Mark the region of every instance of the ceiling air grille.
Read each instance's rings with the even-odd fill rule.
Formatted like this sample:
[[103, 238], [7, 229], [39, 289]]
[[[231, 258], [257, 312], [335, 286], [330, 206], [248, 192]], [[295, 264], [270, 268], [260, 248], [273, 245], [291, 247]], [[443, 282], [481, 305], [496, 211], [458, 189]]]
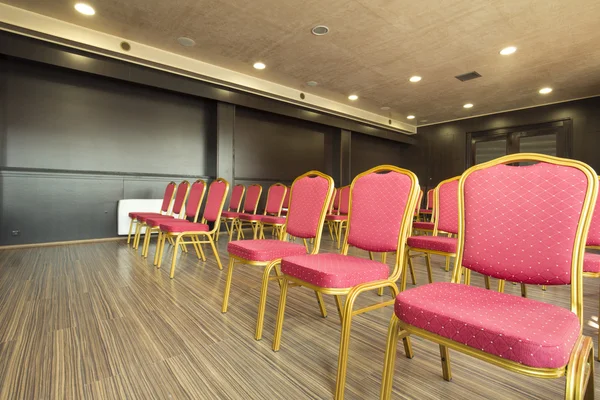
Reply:
[[482, 75], [475, 71], [474, 71], [467, 73], [456, 76], [455, 78], [463, 82], [471, 80], [478, 78], [480, 78]]

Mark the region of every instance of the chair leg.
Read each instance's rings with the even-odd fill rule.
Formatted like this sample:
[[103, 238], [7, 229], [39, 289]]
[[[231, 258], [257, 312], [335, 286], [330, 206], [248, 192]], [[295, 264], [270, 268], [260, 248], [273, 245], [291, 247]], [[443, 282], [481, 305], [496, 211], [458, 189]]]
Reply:
[[342, 322], [343, 314], [343, 305], [342, 303], [339, 295], [335, 295], [336, 307], [338, 311], [339, 319], [340, 317], [340, 322]]
[[322, 317], [325, 318], [327, 317], [327, 312], [325, 304], [321, 293], [317, 291], [315, 291], [316, 296]]
[[327, 225], [329, 233], [330, 236], [332, 241], [334, 240], [333, 232], [331, 227], [331, 223], [328, 221], [327, 220]]
[[230, 231], [228, 228], [229, 234], [229, 240], [231, 243], [233, 236], [233, 234], [235, 226], [235, 220], [234, 218], [231, 222], [231, 227]]
[[175, 240], [175, 244], [173, 249], [173, 253], [171, 267], [170, 274], [170, 278], [173, 279], [176, 265], [177, 253], [178, 253], [181, 236], [182, 235], [178, 235]]
[[131, 240], [131, 237], [134, 221], [133, 217], [130, 222], [129, 231], [127, 240], [127, 244], [129, 245]]
[[158, 232], [157, 242], [156, 245], [155, 254], [153, 262], [153, 265], [157, 265], [157, 261], [161, 246], [160, 248], [160, 245], [163, 237], [163, 233], [160, 229]]
[[163, 255], [164, 253], [164, 249], [166, 245], [167, 238], [170, 238], [166, 232], [162, 236], [161, 243], [159, 243], [157, 249], [157, 253], [155, 256], [155, 261], [154, 265], [156, 265], [158, 269], [159, 268], [161, 267]]
[[415, 285], [416, 285], [416, 282], [414, 269], [412, 261], [412, 258], [409, 257], [408, 260], [408, 264], [412, 280], [412, 284]]
[[229, 295], [230, 293], [231, 283], [232, 281], [233, 269], [235, 261], [234, 259], [230, 257], [228, 266], [227, 275], [224, 293], [222, 308], [222, 313], [227, 313]]
[[449, 272], [450, 268], [450, 256], [446, 256], [445, 265], [445, 271], [448, 272]]
[[272, 351], [279, 351], [280, 347], [282, 331], [285, 310], [286, 300], [287, 295], [288, 283], [287, 279], [283, 276], [282, 283], [280, 293], [280, 297], [277, 317], [275, 330], [272, 347]]
[[384, 360], [384, 365], [381, 390], [380, 395], [380, 400], [390, 400], [393, 384], [393, 379], [397, 349], [398, 336], [400, 327], [399, 324], [399, 319], [393, 313], [388, 329], [386, 349]]
[[465, 283], [466, 285], [470, 285], [471, 279], [471, 270], [469, 269], [465, 269]]
[[338, 239], [337, 245], [337, 249], [340, 249], [341, 247], [341, 240], [342, 234], [343, 222], [341, 222], [337, 224], [338, 226], [338, 235], [337, 239]]
[[542, 291], [546, 291], [547, 290], [547, 286], [546, 285], [542, 285]]
[[491, 285], [490, 281], [490, 277], [486, 275], [484, 276], [485, 286], [487, 290], [490, 290]]
[[142, 224], [139, 221], [136, 226], [136, 230], [135, 233], [132, 248], [133, 246], [133, 249], [137, 250], [139, 245], [139, 241], [141, 233]]
[[205, 236], [207, 236], [212, 249], [217, 262], [217, 264], [220, 270], [224, 269], [223, 268], [219, 255], [219, 254], [216, 248], [212, 235], [209, 234]]
[[449, 381], [452, 379], [451, 368], [450, 364], [449, 349], [445, 346], [441, 345], [439, 346], [440, 350], [441, 361], [442, 363], [443, 377], [444, 380]]
[[[205, 262], [206, 261], [206, 257], [203, 250], [202, 245], [199, 243], [194, 243], [197, 249], [198, 257], [198, 258]], [[198, 235], [194, 235], [194, 236], [192, 239], [198, 242], [200, 242], [199, 236]]]
[[353, 306], [357, 296], [362, 292], [359, 290], [352, 290], [347, 297], [345, 302], [342, 322], [338, 360], [338, 366], [335, 399], [338, 400], [343, 400], [344, 396], [344, 391], [347, 371], [348, 351], [351, 329]]
[[429, 283], [433, 283], [432, 269], [431, 264], [431, 257], [429, 253], [426, 253], [425, 258], [426, 258], [426, 262], [428, 277]]
[[144, 241], [142, 249], [142, 256], [145, 258], [147, 258], [149, 246], [151, 238], [152, 233], [152, 229], [151, 227], [147, 227], [145, 236], [144, 237]]
[[525, 284], [523, 283], [521, 283], [521, 296], [525, 298], [527, 297], [527, 289]]
[[[258, 310], [256, 327], [255, 332], [255, 340], [261, 340], [262, 336], [263, 327], [265, 310], [266, 306], [268, 286], [270, 276], [273, 269], [281, 260], [276, 260], [266, 265], [263, 274]], [[226, 306], [224, 299], [224, 307]], [[229, 285], [232, 282], [228, 281]], [[229, 279], [229, 272], [228, 277]]]
[[567, 377], [566, 381], [565, 400], [590, 400], [594, 399], [594, 357], [593, 342], [591, 338], [582, 335], [577, 341], [572, 351], [566, 373]]

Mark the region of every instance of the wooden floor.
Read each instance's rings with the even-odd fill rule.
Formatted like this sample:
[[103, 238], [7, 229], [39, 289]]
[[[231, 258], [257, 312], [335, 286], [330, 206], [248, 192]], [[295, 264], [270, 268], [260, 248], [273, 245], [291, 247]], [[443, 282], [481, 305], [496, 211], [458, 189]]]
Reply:
[[[300, 288], [289, 289], [281, 352], [273, 353], [271, 346], [279, 290], [276, 282], [271, 283], [263, 339], [257, 342], [253, 338], [261, 273], [257, 267], [236, 267], [228, 314], [221, 314], [222, 293], [225, 281], [225, 270], [219, 271], [211, 256], [205, 264], [191, 253], [182, 257], [174, 280], [168, 279], [168, 264], [160, 271], [121, 242], [0, 251], [0, 399], [332, 399], [335, 382], [340, 325], [333, 299], [325, 298], [330, 316], [324, 319], [320, 316], [313, 292]], [[547, 380], [522, 377], [452, 352], [453, 382], [443, 382], [437, 345], [414, 338], [415, 359], [406, 359], [399, 345], [394, 384], [394, 399], [521, 399], [525, 398], [558, 399], [563, 396], [565, 379]], [[376, 399], [379, 394], [387, 326], [392, 312], [389, 308], [354, 317], [346, 393], [347, 399]], [[589, 279], [584, 285], [586, 334], [595, 337], [597, 332], [598, 282]], [[546, 293], [537, 287], [529, 287], [529, 297], [567, 306], [568, 288], [550, 288]], [[451, 275], [442, 270], [442, 258], [435, 257], [434, 280], [448, 281]], [[424, 266], [417, 261], [418, 284], [427, 282]], [[372, 293], [358, 301], [365, 304], [383, 299]], [[226, 240], [219, 243], [223, 264], [227, 265]], [[334, 250], [329, 238], [324, 238], [323, 251]], [[507, 291], [518, 295], [519, 287], [508, 284]], [[474, 285], [484, 286], [481, 277], [473, 277]]]

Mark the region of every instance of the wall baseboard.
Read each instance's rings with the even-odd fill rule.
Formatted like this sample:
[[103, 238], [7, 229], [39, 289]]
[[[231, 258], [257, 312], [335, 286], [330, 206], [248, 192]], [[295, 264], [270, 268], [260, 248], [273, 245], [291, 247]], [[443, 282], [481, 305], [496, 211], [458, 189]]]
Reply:
[[83, 244], [87, 244], [105, 242], [115, 241], [122, 240], [126, 240], [126, 236], [122, 237], [112, 237], [108, 238], [88, 239], [80, 240], [62, 241], [54, 242], [36, 243], [26, 244], [10, 245], [0, 246], [0, 251], [3, 250], [21, 249], [43, 247], [62, 246], [66, 245]]

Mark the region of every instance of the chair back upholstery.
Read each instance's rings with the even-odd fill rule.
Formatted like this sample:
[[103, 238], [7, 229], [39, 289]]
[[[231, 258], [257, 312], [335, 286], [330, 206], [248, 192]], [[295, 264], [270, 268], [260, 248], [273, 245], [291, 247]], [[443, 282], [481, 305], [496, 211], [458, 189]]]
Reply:
[[179, 215], [183, 217], [183, 214], [181, 214], [182, 209], [185, 202], [189, 193], [190, 184], [186, 179], [178, 185], [177, 190], [175, 195], [175, 199], [173, 204], [172, 213]]
[[296, 178], [291, 187], [290, 203], [284, 232], [298, 238], [310, 239], [315, 238], [313, 249], [313, 253], [317, 253], [320, 245], [320, 237], [330, 199], [333, 197], [334, 185], [333, 179], [329, 176], [317, 171], [310, 171]]
[[434, 232], [434, 236], [439, 231], [455, 234], [458, 234], [458, 189], [460, 176], [443, 181], [438, 185], [436, 194], [437, 198], [435, 215], [436, 215]]
[[264, 215], [273, 215], [280, 216], [287, 190], [286, 186], [280, 183], [277, 183], [270, 186], [268, 192], [267, 196], [267, 200], [265, 208]]
[[286, 193], [284, 198], [283, 205], [282, 204], [283, 209], [288, 209], [289, 207], [291, 191], [291, 187], [287, 187], [286, 185]]
[[[573, 296], [581, 296], [581, 276], [586, 238], [592, 215], [592, 204], [596, 202], [598, 178], [590, 167], [581, 162], [537, 154], [521, 153], [503, 157], [472, 167], [462, 175], [459, 185], [459, 249], [456, 265], [463, 266], [485, 275], [514, 282], [541, 285], [558, 285], [571, 284], [572, 294], [572, 306], [577, 303]], [[505, 165], [532, 161], [538, 163], [524, 166]], [[459, 281], [460, 268], [455, 268], [454, 281]]]
[[243, 207], [243, 213], [256, 214], [256, 212], [262, 191], [262, 186], [258, 184], [253, 184], [247, 187], [246, 196]]
[[192, 218], [193, 222], [197, 222], [198, 216], [205, 193], [206, 186], [206, 182], [202, 179], [198, 179], [192, 184], [187, 201], [185, 209], [185, 215], [188, 219]]
[[334, 212], [338, 212], [339, 208], [340, 200], [341, 188], [336, 188], [335, 191], [332, 201], [332, 206], [331, 211]]
[[163, 201], [161, 207], [160, 212], [165, 214], [168, 213], [170, 207], [173, 200], [174, 195], [176, 186], [175, 182], [172, 181], [167, 184], [163, 197]]
[[417, 177], [410, 171], [389, 165], [383, 165], [371, 169], [358, 175], [353, 181], [351, 187], [349, 219], [343, 253], [346, 254], [348, 245], [369, 251], [378, 252], [393, 252], [399, 249], [400, 244], [404, 245], [412, 224], [412, 216], [418, 197], [419, 189]]
[[419, 188], [418, 198], [414, 212], [414, 216], [417, 217], [419, 216], [420, 211], [423, 197], [424, 193], [422, 189]]
[[230, 200], [228, 211], [230, 211], [239, 212], [239, 211], [241, 204], [242, 199], [245, 191], [245, 186], [241, 184], [238, 184], [234, 186]]
[[203, 223], [210, 222], [215, 222], [212, 231], [218, 231], [220, 223], [220, 219], [221, 215], [229, 189], [229, 183], [225, 180], [221, 178], [218, 178], [210, 184], [206, 203], [202, 220]]
[[435, 189], [431, 189], [427, 191], [426, 208], [426, 209], [431, 210], [435, 209], [434, 208], [435, 200]]
[[595, 248], [600, 248], [600, 204], [600, 200], [597, 200], [589, 230], [586, 245]]
[[346, 186], [339, 189], [340, 193], [339, 197], [339, 201], [338, 214], [345, 215], [349, 214], [350, 200], [350, 186]]

